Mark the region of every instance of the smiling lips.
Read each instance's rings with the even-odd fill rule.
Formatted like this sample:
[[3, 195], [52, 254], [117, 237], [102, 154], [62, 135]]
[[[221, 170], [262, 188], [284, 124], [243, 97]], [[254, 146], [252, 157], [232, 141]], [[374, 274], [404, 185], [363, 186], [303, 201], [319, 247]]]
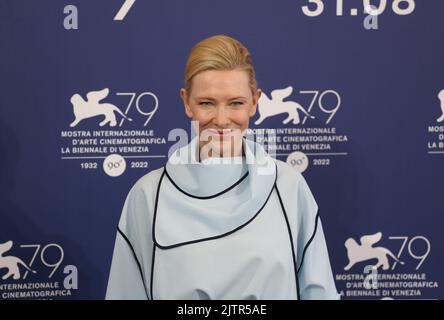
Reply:
[[221, 129], [223, 130], [217, 129], [208, 129], [212, 135], [218, 135], [220, 139], [221, 138], [229, 136], [233, 133], [236, 131], [233, 129]]

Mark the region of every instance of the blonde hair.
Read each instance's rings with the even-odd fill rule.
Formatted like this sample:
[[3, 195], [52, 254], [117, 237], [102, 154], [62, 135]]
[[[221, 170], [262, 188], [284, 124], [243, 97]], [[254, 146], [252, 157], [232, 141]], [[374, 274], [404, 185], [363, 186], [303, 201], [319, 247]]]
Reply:
[[210, 70], [243, 70], [247, 72], [249, 79], [249, 84], [253, 94], [257, 89], [257, 82], [251, 56], [247, 48], [237, 40], [231, 37], [224, 35], [216, 35], [205, 39], [196, 44], [191, 50], [187, 61], [185, 71], [184, 88], [190, 93], [193, 77], [199, 73]]

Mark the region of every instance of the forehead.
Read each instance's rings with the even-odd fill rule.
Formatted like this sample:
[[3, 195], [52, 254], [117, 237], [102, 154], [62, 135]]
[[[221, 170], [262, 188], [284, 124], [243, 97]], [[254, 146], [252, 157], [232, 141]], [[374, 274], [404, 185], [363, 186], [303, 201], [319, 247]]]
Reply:
[[250, 91], [248, 73], [242, 70], [231, 70], [227, 71], [213, 70], [208, 70], [198, 74], [193, 77], [191, 95], [196, 96], [218, 96], [222, 97], [226, 95], [233, 95], [246, 96]]

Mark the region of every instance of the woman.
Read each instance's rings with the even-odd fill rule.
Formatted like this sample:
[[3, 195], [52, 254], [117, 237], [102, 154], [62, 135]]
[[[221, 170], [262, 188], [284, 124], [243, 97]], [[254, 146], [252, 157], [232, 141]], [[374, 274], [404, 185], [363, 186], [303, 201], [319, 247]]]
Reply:
[[316, 203], [304, 179], [295, 169], [283, 162], [271, 158], [261, 146], [243, 136], [250, 118], [254, 116], [261, 91], [257, 87], [252, 61], [248, 50], [235, 39], [220, 35], [203, 40], [192, 49], [186, 66], [185, 85], [180, 92], [187, 116], [194, 121], [197, 136], [186, 146], [173, 153], [164, 167], [148, 173], [135, 184], [127, 197], [119, 224], [106, 297], [109, 299], [338, 299], [330, 266], [329, 258]]

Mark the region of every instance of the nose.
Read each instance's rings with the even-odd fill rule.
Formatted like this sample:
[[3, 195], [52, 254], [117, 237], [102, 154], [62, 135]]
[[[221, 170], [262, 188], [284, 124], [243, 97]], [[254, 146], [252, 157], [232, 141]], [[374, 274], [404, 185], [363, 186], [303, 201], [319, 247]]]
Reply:
[[214, 118], [213, 121], [216, 126], [220, 128], [227, 128], [230, 124], [230, 120], [228, 112], [225, 108], [224, 106], [218, 106], [216, 109], [216, 113]]

